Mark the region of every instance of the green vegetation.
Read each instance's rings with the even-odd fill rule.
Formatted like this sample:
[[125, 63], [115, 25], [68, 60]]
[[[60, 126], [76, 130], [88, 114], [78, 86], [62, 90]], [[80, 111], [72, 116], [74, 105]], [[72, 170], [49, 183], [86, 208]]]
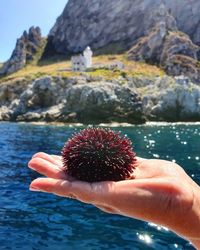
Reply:
[[189, 36], [185, 33], [179, 30], [175, 31], [171, 31], [170, 34], [174, 34], [184, 38], [187, 38], [185, 37], [189, 38]]
[[105, 65], [113, 62], [114, 61], [119, 61], [123, 63], [125, 67], [123, 70], [116, 70], [100, 69], [96, 69], [96, 70], [92, 72], [88, 72], [88, 74], [95, 76], [101, 76], [108, 80], [111, 79], [121, 77], [125, 78], [130, 77], [150, 77], [163, 76], [165, 75], [164, 71], [159, 68], [156, 66], [150, 65], [146, 63], [141, 62], [129, 61], [127, 58], [126, 54], [122, 54], [124, 55], [118, 55], [112, 56], [114, 55], [102, 56], [98, 56], [93, 59], [95, 65], [96, 64], [101, 64]]
[[[157, 67], [144, 63], [132, 61], [127, 60], [126, 53], [121, 55], [113, 55], [95, 56], [93, 59], [93, 63], [95, 67], [90, 71], [84, 72], [84, 74], [96, 77], [102, 77], [107, 80], [110, 80], [114, 78], [119, 78], [119, 77], [123, 78], [132, 77], [151, 77], [162, 76], [165, 74], [164, 71]], [[40, 59], [42, 51], [42, 47], [41, 50], [36, 54], [35, 59], [32, 63], [28, 64], [26, 67], [19, 71], [10, 75], [0, 78], [0, 82], [8, 81], [9, 80], [13, 80], [17, 78], [24, 78], [28, 80], [32, 80], [45, 75], [56, 76], [65, 77], [63, 78], [77, 76], [83, 73], [79, 72], [71, 72], [71, 64], [70, 60], [63, 60], [63, 57], [59, 62], [57, 57], [57, 61], [42, 61], [38, 63], [39, 58]], [[118, 70], [116, 69], [110, 70], [105, 66], [114, 62], [118, 61], [122, 62], [125, 66], [123, 70]], [[45, 40], [43, 45], [45, 47]], [[97, 67], [103, 65], [99, 68]]]
[[188, 90], [188, 91], [191, 95], [194, 89], [193, 87], [189, 87]]

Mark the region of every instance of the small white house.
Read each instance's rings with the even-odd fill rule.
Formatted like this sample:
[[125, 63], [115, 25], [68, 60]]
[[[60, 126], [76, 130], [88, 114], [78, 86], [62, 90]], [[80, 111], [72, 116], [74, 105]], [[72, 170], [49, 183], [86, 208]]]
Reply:
[[91, 49], [89, 48], [91, 47], [87, 47], [83, 52], [83, 54], [76, 55], [71, 57], [72, 69], [72, 71], [84, 71], [88, 68], [92, 67], [92, 57], [93, 53]]
[[177, 84], [184, 85], [188, 85], [190, 82], [190, 80], [187, 76], [181, 75], [177, 76], [174, 77], [174, 78]]

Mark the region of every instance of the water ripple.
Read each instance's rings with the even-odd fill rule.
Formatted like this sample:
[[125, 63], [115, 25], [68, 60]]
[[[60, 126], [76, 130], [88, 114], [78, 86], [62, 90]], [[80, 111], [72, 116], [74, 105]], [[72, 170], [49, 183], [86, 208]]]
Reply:
[[[50, 250], [59, 249], [81, 249], [85, 250], [110, 249], [122, 250], [127, 249], [139, 250], [152, 249], [194, 249], [190, 244], [171, 232], [166, 228], [151, 223], [147, 223], [120, 216], [106, 214], [91, 206], [73, 200], [69, 200], [49, 194], [37, 193], [33, 193], [29, 192], [28, 187], [31, 180], [39, 176], [37, 173], [31, 171], [27, 168], [27, 164], [32, 155], [38, 151], [42, 151], [58, 155], [66, 139], [77, 129], [73, 127], [58, 126], [39, 126], [28, 124], [0, 123], [0, 130], [1, 134], [0, 141], [1, 152], [0, 157], [0, 164], [1, 168], [0, 175], [1, 188], [0, 215], [0, 239], [1, 249], [26, 249], [41, 250], [46, 249]], [[200, 184], [200, 176], [199, 172], [200, 162], [199, 154], [200, 142], [199, 138], [200, 134], [200, 129], [198, 125], [174, 125], [159, 124], [161, 125], [139, 126], [115, 127], [114, 130], [120, 130], [132, 140], [138, 155], [149, 158], [160, 158], [174, 161], [183, 166], [188, 174], [196, 181]]]

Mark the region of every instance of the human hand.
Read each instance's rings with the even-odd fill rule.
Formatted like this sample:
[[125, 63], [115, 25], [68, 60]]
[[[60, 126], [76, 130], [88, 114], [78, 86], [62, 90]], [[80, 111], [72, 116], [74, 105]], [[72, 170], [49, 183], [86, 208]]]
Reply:
[[116, 182], [109, 181], [103, 182], [89, 183], [76, 180], [67, 175], [63, 170], [63, 164], [60, 156], [50, 155], [43, 153], [36, 153], [29, 163], [29, 167], [46, 176], [48, 178], [39, 178], [33, 181], [30, 186], [30, 190], [47, 192], [66, 197], [72, 197], [83, 202], [91, 204], [108, 213], [115, 213], [147, 221], [149, 221], [166, 226], [175, 232], [193, 242], [198, 247], [200, 247], [200, 188], [185, 172], [181, 167], [174, 163], [161, 160], [148, 159], [137, 158], [135, 173], [135, 179]]

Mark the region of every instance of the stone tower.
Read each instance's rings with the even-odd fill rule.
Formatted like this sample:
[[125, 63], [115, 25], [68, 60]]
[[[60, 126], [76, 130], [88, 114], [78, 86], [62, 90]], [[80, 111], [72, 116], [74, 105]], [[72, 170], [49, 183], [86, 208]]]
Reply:
[[92, 57], [93, 53], [89, 46], [84, 50], [83, 55], [86, 61], [86, 68], [88, 68], [92, 67]]

